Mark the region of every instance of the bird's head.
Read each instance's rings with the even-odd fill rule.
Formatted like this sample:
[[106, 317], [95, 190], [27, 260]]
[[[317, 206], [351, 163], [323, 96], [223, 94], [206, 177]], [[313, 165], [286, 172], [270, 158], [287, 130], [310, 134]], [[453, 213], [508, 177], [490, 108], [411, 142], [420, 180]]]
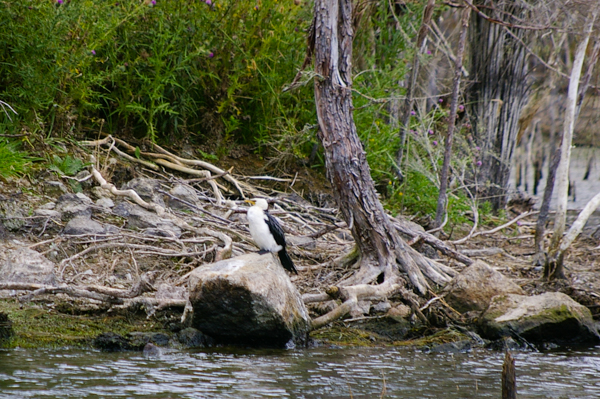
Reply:
[[257, 206], [263, 210], [265, 210], [265, 212], [268, 208], [268, 203], [265, 199], [259, 198], [254, 198], [252, 199], [248, 199], [244, 201], [254, 206]]

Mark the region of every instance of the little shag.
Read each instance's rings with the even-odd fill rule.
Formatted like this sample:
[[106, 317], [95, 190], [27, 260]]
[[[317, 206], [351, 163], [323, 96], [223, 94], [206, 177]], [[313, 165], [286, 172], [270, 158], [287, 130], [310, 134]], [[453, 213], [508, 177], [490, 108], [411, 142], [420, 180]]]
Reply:
[[258, 253], [263, 254], [270, 252], [276, 252], [277, 253], [283, 267], [287, 270], [296, 274], [298, 273], [293, 263], [286, 250], [286, 243], [283, 231], [278, 221], [273, 216], [268, 213], [268, 203], [265, 199], [259, 198], [246, 201], [252, 205], [248, 210], [247, 215], [251, 235], [256, 244], [260, 249]]

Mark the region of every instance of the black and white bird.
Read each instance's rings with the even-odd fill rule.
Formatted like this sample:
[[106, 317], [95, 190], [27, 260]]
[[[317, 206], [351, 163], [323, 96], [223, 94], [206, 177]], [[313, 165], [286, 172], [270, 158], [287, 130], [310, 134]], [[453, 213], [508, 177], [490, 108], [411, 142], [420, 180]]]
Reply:
[[277, 253], [283, 267], [287, 270], [296, 274], [298, 273], [291, 259], [286, 250], [286, 243], [283, 231], [278, 221], [273, 216], [268, 213], [268, 203], [265, 199], [258, 198], [245, 201], [253, 205], [248, 209], [247, 214], [251, 236], [256, 244], [260, 249], [258, 253], [263, 254], [270, 252]]

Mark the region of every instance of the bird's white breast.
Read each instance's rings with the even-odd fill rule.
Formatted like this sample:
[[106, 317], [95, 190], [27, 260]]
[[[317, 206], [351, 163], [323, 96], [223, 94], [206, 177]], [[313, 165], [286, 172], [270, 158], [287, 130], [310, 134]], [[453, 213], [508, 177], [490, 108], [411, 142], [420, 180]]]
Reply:
[[247, 216], [251, 235], [256, 244], [260, 249], [275, 252], [281, 251], [282, 247], [276, 243], [267, 224], [267, 218], [262, 209], [256, 206], [253, 206], [248, 209]]

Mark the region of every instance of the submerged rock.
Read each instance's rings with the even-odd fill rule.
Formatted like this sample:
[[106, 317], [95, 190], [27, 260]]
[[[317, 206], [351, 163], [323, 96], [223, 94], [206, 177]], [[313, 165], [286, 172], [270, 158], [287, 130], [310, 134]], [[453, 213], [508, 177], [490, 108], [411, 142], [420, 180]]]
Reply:
[[210, 347], [214, 345], [214, 340], [210, 337], [204, 334], [200, 331], [192, 327], [188, 327], [180, 331], [177, 335], [177, 339], [184, 347], [191, 348], [197, 348]]
[[485, 338], [494, 339], [511, 336], [524, 339], [530, 342], [581, 343], [598, 342], [600, 338], [597, 327], [588, 308], [578, 303], [565, 294], [557, 292], [547, 292], [543, 294], [529, 297], [516, 294], [500, 295], [493, 298], [487, 310], [481, 315], [480, 322], [481, 333]]
[[92, 341], [92, 345], [98, 349], [107, 352], [115, 352], [129, 350], [133, 349], [129, 341], [124, 337], [120, 335], [113, 332], [109, 332], [107, 333], [102, 333]]
[[193, 309], [192, 326], [222, 343], [277, 347], [284, 347], [288, 341], [293, 340], [299, 343], [303, 342], [309, 329], [310, 321], [307, 311], [300, 295], [283, 268], [275, 262], [272, 255], [249, 254], [197, 268], [191, 273], [189, 279], [189, 298]]
[[445, 299], [453, 308], [462, 313], [475, 310], [480, 311], [485, 310], [488, 306], [492, 297], [502, 294], [515, 294], [524, 295], [524, 291], [515, 283], [482, 261], [478, 260], [471, 265], [450, 281], [444, 289]]
[[143, 355], [147, 357], [159, 357], [161, 354], [161, 349], [157, 346], [152, 343], [149, 342], [144, 346], [143, 351]]

